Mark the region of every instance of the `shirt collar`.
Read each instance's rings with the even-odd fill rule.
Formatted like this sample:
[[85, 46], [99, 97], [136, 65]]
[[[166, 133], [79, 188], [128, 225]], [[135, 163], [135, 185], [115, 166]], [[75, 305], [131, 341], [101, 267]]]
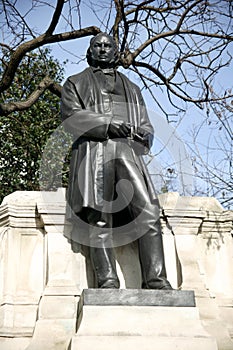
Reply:
[[91, 67], [94, 73], [98, 72], [99, 71], [104, 73], [105, 74], [114, 74], [116, 70], [114, 68], [110, 68], [102, 69], [98, 67]]

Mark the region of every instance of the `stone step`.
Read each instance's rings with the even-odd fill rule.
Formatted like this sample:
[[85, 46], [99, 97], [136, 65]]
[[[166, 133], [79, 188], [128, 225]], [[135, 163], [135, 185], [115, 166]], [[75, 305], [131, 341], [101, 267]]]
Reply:
[[153, 349], [160, 350], [169, 350], [173, 349], [178, 350], [217, 350], [216, 341], [212, 338], [198, 338], [194, 337], [190, 338], [178, 337], [167, 337], [149, 336], [145, 337], [135, 336], [120, 336], [116, 337], [110, 336], [93, 336], [85, 337], [81, 336], [79, 337], [75, 336], [77, 337], [73, 337], [72, 341], [69, 347], [69, 350], [87, 350], [91, 349], [100, 350], [117, 350], [121, 349], [134, 350], [149, 350]]

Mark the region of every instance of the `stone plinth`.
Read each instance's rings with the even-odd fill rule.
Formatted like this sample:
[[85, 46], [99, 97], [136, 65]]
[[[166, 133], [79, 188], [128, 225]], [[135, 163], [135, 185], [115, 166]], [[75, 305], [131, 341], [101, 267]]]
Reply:
[[[186, 344], [186, 349], [192, 350], [192, 334], [188, 333], [195, 329], [201, 334], [204, 328], [210, 336], [216, 339], [219, 350], [233, 350], [233, 243], [232, 232], [233, 212], [224, 210], [214, 198], [196, 197], [182, 197], [177, 193], [167, 193], [159, 196], [161, 207], [161, 220], [167, 272], [169, 281], [175, 289], [182, 289], [182, 299], [187, 289], [195, 291], [196, 309], [193, 305], [185, 306], [181, 304], [175, 308], [170, 305], [158, 305], [144, 304], [151, 291], [144, 291], [144, 297], [140, 296], [141, 279], [137, 242], [116, 248], [116, 260], [120, 284], [116, 304], [97, 305], [91, 293], [103, 293], [90, 290], [89, 294], [84, 295], [89, 298], [88, 303], [80, 302], [83, 318], [76, 335], [77, 307], [83, 289], [94, 287], [93, 273], [88, 252], [77, 242], [72, 241], [69, 236], [70, 228], [65, 219], [66, 204], [65, 199], [65, 188], [52, 192], [24, 192], [18, 191], [6, 197], [0, 207], [0, 349], [9, 350], [67, 350], [68, 344], [75, 346], [77, 342], [86, 350], [90, 348], [84, 343], [93, 339], [95, 350], [116, 335], [84, 335], [85, 320], [92, 323], [96, 311], [97, 320], [111, 324], [111, 314], [122, 337], [118, 337], [117, 346], [127, 349], [136, 341], [140, 349], [150, 349], [160, 341], [161, 349], [174, 349], [172, 342], [176, 340], [177, 349]], [[192, 315], [190, 329], [180, 334], [174, 323], [176, 318], [188, 326], [187, 314]], [[206, 335], [194, 338], [195, 350], [200, 349], [199, 343], [205, 342], [206, 350], [212, 343]], [[135, 326], [125, 332], [121, 326], [125, 321]], [[139, 315], [146, 326], [140, 330], [134, 321], [140, 323]], [[158, 316], [164, 318], [164, 324], [159, 325], [156, 320]], [[166, 294], [166, 301], [170, 298], [174, 301], [174, 295]], [[150, 338], [144, 342], [146, 333]], [[152, 323], [147, 325], [147, 317]], [[166, 328], [166, 324], [170, 325], [170, 331]], [[165, 309], [170, 316], [168, 321]], [[180, 315], [174, 309], [180, 309]], [[158, 333], [154, 333], [154, 328], [158, 329]], [[111, 350], [117, 345], [111, 344]], [[178, 332], [172, 334], [172, 329]], [[96, 341], [101, 339], [101, 345]], [[133, 288], [134, 293], [129, 296]], [[103, 300], [113, 298], [109, 296]]]
[[85, 289], [82, 294], [79, 302], [79, 306], [89, 305], [99, 306], [97, 305], [107, 306], [111, 305], [112, 306], [116, 305], [119, 306], [158, 306], [181, 307], [195, 307], [195, 297], [193, 291], [184, 290], [180, 291], [174, 290], [154, 290], [132, 289]]
[[200, 320], [198, 310], [195, 306], [194, 295], [192, 291], [163, 291], [141, 290], [84, 290], [79, 303], [78, 314], [77, 333], [72, 339], [70, 346], [70, 350], [84, 350], [93, 348], [102, 350], [109, 349], [113, 350], [123, 348], [125, 349], [144, 350], [150, 349], [154, 347], [159, 350], [168, 350], [172, 349], [185, 350], [189, 349], [196, 350], [217, 350], [217, 345], [215, 339], [210, 336], [204, 329]]

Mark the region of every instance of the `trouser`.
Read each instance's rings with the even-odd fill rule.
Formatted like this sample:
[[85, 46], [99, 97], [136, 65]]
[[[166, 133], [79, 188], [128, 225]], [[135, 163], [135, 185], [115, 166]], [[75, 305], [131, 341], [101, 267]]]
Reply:
[[[115, 182], [119, 183], [118, 192], [120, 191], [122, 198], [127, 204], [127, 208], [135, 228], [135, 238], [130, 236], [131, 241], [137, 239], [138, 242], [139, 256], [142, 274], [142, 288], [158, 289], [171, 286], [167, 279], [164, 259], [164, 255], [161, 228], [159, 218], [159, 206], [151, 203], [143, 173], [136, 163], [126, 157], [122, 157], [114, 161], [115, 169]], [[119, 288], [119, 281], [116, 270], [114, 249], [110, 247], [116, 245], [112, 237], [112, 214], [90, 209], [86, 209], [86, 220], [89, 224], [90, 244], [90, 256], [96, 279], [96, 284], [98, 288]], [[127, 179], [129, 182], [118, 182], [122, 179]], [[114, 234], [117, 238], [117, 227]], [[132, 185], [130, 192], [129, 190], [129, 183]], [[114, 244], [111, 245], [111, 239]], [[132, 195], [132, 198], [127, 198]]]

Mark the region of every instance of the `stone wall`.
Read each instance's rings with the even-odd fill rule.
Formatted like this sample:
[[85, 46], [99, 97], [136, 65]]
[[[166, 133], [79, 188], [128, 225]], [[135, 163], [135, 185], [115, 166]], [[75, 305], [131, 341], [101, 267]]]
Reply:
[[[93, 287], [93, 273], [91, 269], [88, 254], [77, 242], [72, 242], [69, 238], [69, 225], [65, 223], [65, 193], [63, 188], [55, 192], [16, 192], [6, 197], [0, 207], [0, 314], [0, 348], [4, 350], [42, 350], [67, 350], [72, 337], [76, 331], [77, 306], [83, 289]], [[180, 197], [176, 192], [160, 195], [163, 237], [168, 278], [175, 289], [194, 290], [201, 321], [204, 328], [217, 342], [219, 350], [233, 350], [233, 245], [232, 230], [233, 212], [224, 210], [214, 198], [198, 197]], [[118, 271], [122, 288], [140, 289], [141, 277], [136, 242], [116, 249]]]

